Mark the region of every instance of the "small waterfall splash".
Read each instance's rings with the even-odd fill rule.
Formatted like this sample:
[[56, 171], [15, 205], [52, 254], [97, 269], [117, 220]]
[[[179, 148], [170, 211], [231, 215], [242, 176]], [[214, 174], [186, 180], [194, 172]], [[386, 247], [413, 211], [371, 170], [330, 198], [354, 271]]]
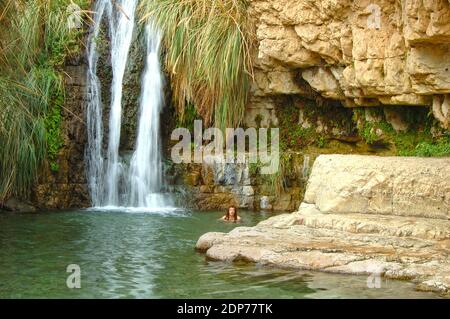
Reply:
[[[122, 110], [122, 85], [133, 35], [135, 12], [138, 0], [97, 0], [95, 4], [94, 22], [89, 39], [88, 52], [88, 69], [87, 122], [88, 140], [86, 152], [87, 173], [93, 206], [107, 208], [121, 208], [152, 210], [167, 210], [172, 208], [166, 207], [168, 200], [160, 194], [163, 180], [162, 175], [161, 148], [159, 132], [160, 124], [160, 114], [163, 104], [163, 86], [164, 82], [159, 61], [159, 52], [161, 40], [161, 35], [158, 29], [151, 24], [147, 25], [145, 30], [147, 47], [146, 66], [143, 74], [136, 148], [131, 159], [129, 167], [122, 161], [119, 152]], [[96, 74], [98, 58], [97, 43], [103, 18], [107, 19], [111, 43], [111, 60], [112, 74], [110, 114], [108, 132], [107, 151], [103, 149], [104, 135], [102, 121], [103, 113], [101, 99], [100, 81]]]

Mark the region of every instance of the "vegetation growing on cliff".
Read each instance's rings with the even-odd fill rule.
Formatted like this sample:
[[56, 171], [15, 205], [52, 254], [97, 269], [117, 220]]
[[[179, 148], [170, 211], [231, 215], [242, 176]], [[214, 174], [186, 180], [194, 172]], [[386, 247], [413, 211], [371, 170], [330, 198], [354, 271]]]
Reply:
[[294, 99], [286, 98], [279, 102], [280, 105], [276, 108], [276, 112], [279, 123], [280, 133], [280, 146], [281, 150], [286, 150], [291, 149], [297, 150], [312, 147], [325, 148], [329, 143], [329, 138], [333, 135], [329, 132], [333, 129], [348, 135], [354, 134], [354, 123], [352, 123], [351, 112], [352, 111], [322, 100], [320, 104], [312, 100], [295, 98]]
[[[64, 99], [63, 74], [62, 66], [69, 55], [79, 51], [79, 42], [80, 30], [68, 27], [67, 18], [72, 12], [66, 9], [73, 2], [68, 0], [42, 1], [35, 0], [31, 1], [2, 1], [0, 9], [0, 144], [2, 148], [0, 155], [0, 201], [11, 195], [26, 196], [35, 180], [37, 172], [44, 159], [49, 158], [53, 169], [57, 168], [54, 161], [57, 153], [62, 144], [60, 135], [61, 109]], [[73, 1], [82, 7], [87, 6], [88, 1]]]
[[247, 8], [248, 4], [246, 0], [222, 0], [218, 1], [198, 0], [150, 0], [141, 2], [142, 20], [153, 19], [163, 32], [166, 51], [166, 67], [169, 73], [172, 85], [174, 101], [178, 112], [183, 116], [187, 105], [193, 104], [208, 126], [212, 121], [216, 126], [221, 128], [238, 126], [242, 120], [249, 90], [249, 82], [252, 75], [251, 48], [253, 43], [247, 14]]
[[[450, 156], [450, 135], [448, 130], [439, 129], [439, 126], [431, 115], [427, 113], [427, 109], [410, 107], [405, 107], [402, 111], [404, 124], [408, 125], [406, 129], [401, 131], [396, 131], [392, 125], [386, 121], [385, 115], [382, 108], [374, 108], [370, 110], [358, 109], [354, 110], [354, 119], [358, 124], [358, 129], [361, 136], [367, 143], [372, 145], [381, 143], [393, 148], [395, 155], [404, 156], [420, 156], [424, 157], [439, 156]], [[370, 121], [365, 116], [365, 112], [370, 112]]]

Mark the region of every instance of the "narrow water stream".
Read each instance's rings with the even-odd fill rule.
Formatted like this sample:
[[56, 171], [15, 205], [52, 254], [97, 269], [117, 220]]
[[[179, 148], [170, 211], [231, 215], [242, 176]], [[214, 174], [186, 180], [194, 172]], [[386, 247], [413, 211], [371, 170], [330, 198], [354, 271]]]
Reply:
[[[209, 231], [229, 231], [237, 225], [217, 221], [223, 212], [186, 212], [136, 213], [117, 211], [75, 211], [17, 215], [13, 214], [0, 214], [0, 298], [188, 298], [367, 298], [438, 298], [434, 293], [415, 292], [413, 283], [388, 280], [383, 280], [380, 289], [367, 289], [366, 277], [327, 274], [305, 271], [279, 270], [257, 265], [239, 264], [206, 261], [205, 256], [194, 251], [195, 244], [200, 235]], [[81, 289], [69, 289], [66, 285], [67, 274], [66, 269], [69, 264], [78, 264], [81, 270]], [[272, 215], [252, 212], [242, 212], [243, 221], [240, 226], [251, 226]]]

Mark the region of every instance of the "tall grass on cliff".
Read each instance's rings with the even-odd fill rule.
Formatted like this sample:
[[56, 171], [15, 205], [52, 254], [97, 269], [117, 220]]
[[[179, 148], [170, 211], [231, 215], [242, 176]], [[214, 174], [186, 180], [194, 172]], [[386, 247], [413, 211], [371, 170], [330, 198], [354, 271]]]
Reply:
[[48, 150], [57, 148], [53, 143], [62, 144], [59, 135], [59, 123], [51, 123], [60, 119], [60, 109], [64, 95], [62, 67], [66, 57], [72, 50], [76, 50], [76, 31], [67, 27], [68, 12], [66, 7], [72, 2], [68, 0], [0, 0], [0, 203], [10, 196], [27, 196], [35, 180], [39, 169], [45, 158], [49, 156]]
[[242, 119], [249, 89], [252, 72], [251, 54], [253, 40], [251, 28], [247, 15], [248, 0], [143, 0], [140, 6], [141, 20], [145, 21], [150, 20], [154, 21], [163, 33], [163, 40], [166, 51], [166, 65], [172, 85], [174, 101], [178, 112], [183, 117], [185, 106], [192, 103], [208, 125], [213, 122], [219, 128], [238, 126]]

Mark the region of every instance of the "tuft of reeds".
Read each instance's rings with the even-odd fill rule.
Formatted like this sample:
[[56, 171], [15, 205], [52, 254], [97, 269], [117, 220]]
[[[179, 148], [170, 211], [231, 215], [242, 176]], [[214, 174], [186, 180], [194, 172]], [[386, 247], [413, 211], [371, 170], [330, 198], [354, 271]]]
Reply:
[[170, 77], [175, 105], [182, 119], [186, 105], [191, 104], [195, 105], [197, 111], [203, 118], [207, 125], [214, 123], [216, 127], [222, 128], [229, 127], [237, 127], [242, 120], [249, 90], [250, 82], [253, 76], [252, 60], [253, 34], [247, 13], [248, 0], [142, 0], [140, 6], [141, 21], [148, 21], [157, 25], [163, 33], [163, 40], [166, 51], [165, 62]]
[[[27, 196], [36, 178], [38, 170], [46, 157], [50, 131], [47, 130], [48, 116], [61, 111], [53, 108], [60, 107], [61, 98], [64, 94], [62, 67], [67, 56], [73, 51], [79, 35], [79, 31], [67, 27], [67, 20], [70, 13], [66, 8], [74, 1], [68, 0], [0, 0], [0, 203], [11, 195]], [[80, 4], [79, 0], [74, 2]]]

